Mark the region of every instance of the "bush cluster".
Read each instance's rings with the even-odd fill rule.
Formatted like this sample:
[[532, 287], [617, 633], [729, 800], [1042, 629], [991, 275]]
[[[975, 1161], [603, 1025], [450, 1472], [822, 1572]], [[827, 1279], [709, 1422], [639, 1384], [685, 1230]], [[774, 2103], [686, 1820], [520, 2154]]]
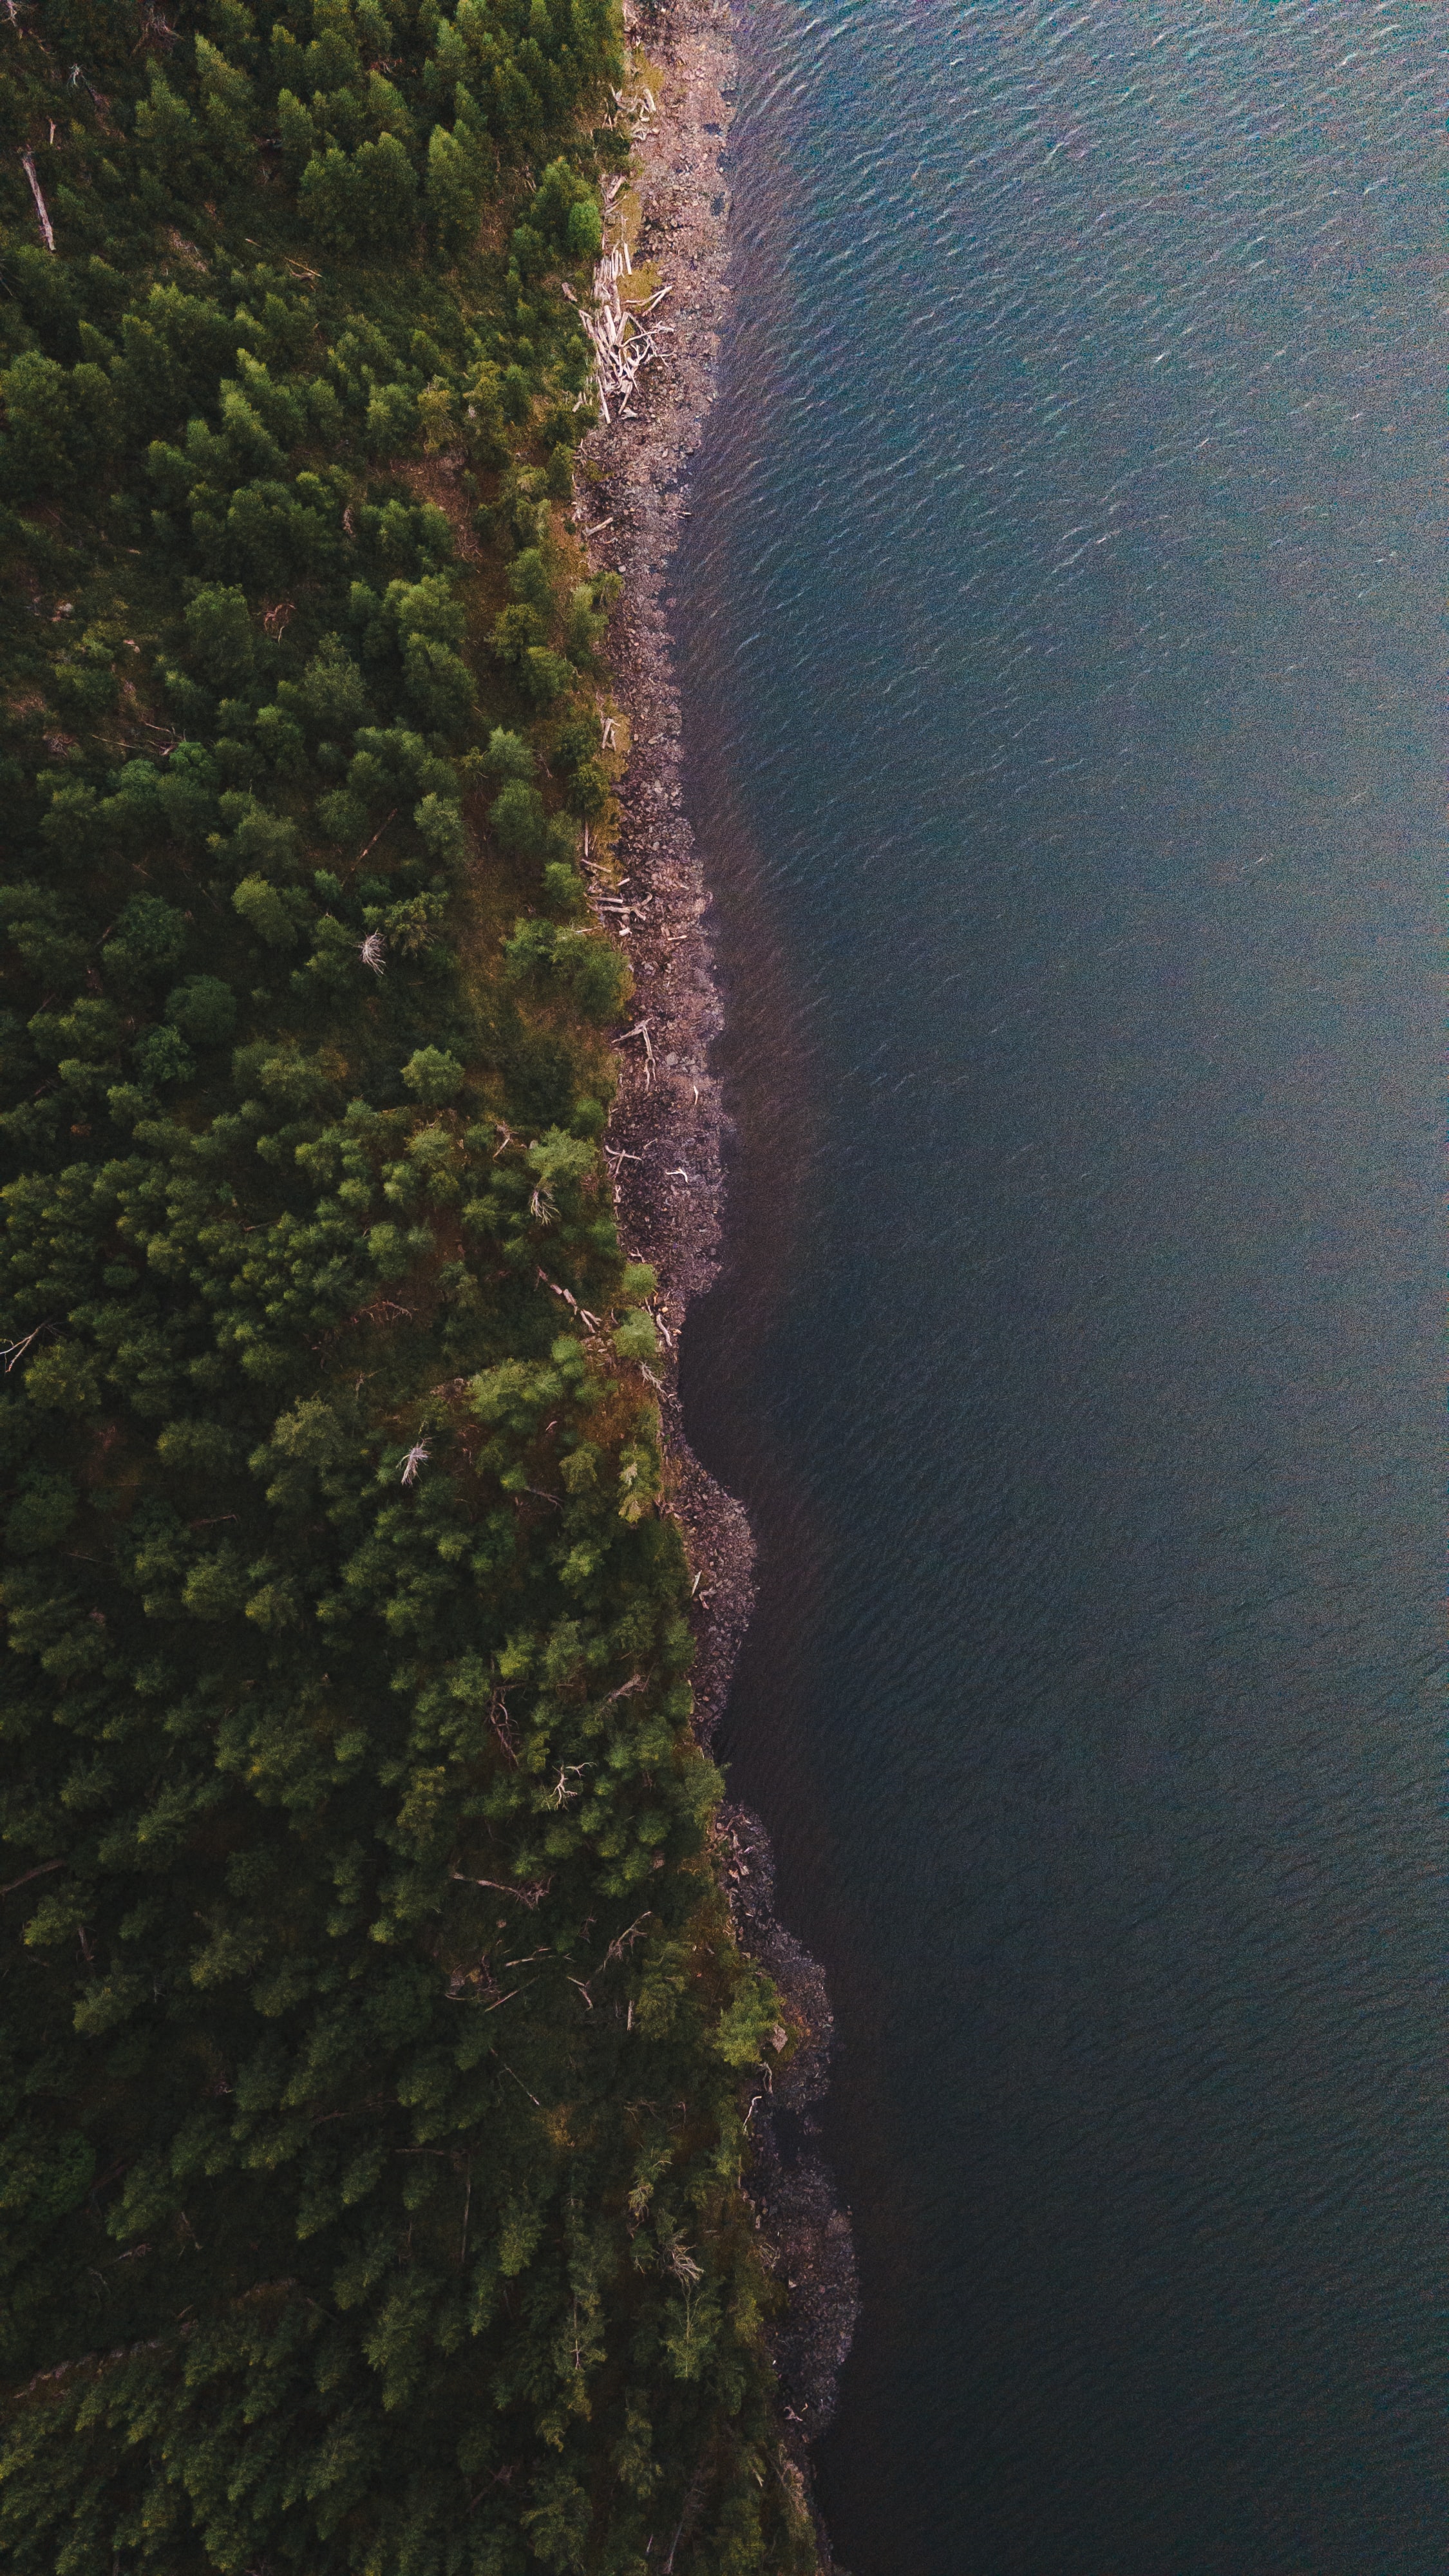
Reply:
[[691, 1736], [684, 1557], [662, 1503], [646, 1274], [622, 1259], [600, 1144], [627, 968], [588, 922], [576, 842], [607, 799], [594, 697], [610, 597], [571, 556], [564, 518], [588, 361], [562, 282], [587, 280], [622, 54], [607, 0], [34, 0], [0, 23], [0, 424], [3, 1174], [3, 1934], [0, 2560], [18, 2576], [518, 2576], [527, 2568], [713, 2576], [812, 2568], [814, 2546], [778, 2436], [760, 2318], [770, 2296], [743, 2193], [743, 2077], [786, 2042], [777, 1999], [734, 1948], [709, 1851], [718, 1780]]

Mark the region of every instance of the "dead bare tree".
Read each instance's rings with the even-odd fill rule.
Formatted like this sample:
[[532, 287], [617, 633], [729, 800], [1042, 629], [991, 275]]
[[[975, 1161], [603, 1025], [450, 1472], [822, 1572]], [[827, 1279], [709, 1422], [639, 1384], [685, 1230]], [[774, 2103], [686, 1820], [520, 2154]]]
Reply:
[[34, 200], [42, 233], [47, 251], [54, 255], [56, 249], [55, 236], [45, 199], [36, 172], [33, 155], [27, 148], [19, 154]]

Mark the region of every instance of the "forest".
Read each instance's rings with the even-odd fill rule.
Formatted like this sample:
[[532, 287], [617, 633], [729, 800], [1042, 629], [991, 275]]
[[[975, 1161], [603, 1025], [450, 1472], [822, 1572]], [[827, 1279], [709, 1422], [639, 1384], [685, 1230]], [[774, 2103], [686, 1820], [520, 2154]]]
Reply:
[[772, 2282], [746, 2191], [748, 2100], [793, 2041], [779, 1996], [735, 1946], [711, 1851], [720, 1780], [691, 1733], [689, 1575], [660, 1460], [650, 1273], [621, 1252], [602, 1146], [629, 970], [591, 913], [581, 833], [607, 836], [615, 779], [602, 725], [613, 576], [592, 575], [572, 531], [578, 442], [596, 418], [578, 310], [601, 242], [600, 183], [626, 166], [629, 59], [611, 0], [8, 0], [0, 16], [0, 763], [3, 767], [3, 1584], [0, 2565], [21, 2576], [517, 2576], [534, 2567], [622, 2576], [802, 2576], [818, 2562], [767, 2349]]

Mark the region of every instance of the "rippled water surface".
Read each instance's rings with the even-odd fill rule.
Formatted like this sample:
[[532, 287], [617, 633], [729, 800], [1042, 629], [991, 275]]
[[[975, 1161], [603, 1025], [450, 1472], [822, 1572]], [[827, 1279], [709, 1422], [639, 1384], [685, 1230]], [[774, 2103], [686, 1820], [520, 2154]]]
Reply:
[[739, 303], [677, 583], [695, 805], [716, 877], [738, 1147], [730, 1270], [687, 1334], [687, 1399], [702, 1452], [753, 1506], [762, 1545], [760, 1606], [726, 1728], [734, 1784], [775, 1828], [788, 1916], [828, 1963], [842, 2035], [827, 2143], [856, 2219], [866, 2310], [820, 2473], [841, 2559], [859, 2576], [1440, 2576], [1448, 2563], [1444, 1889], [1438, 1615], [1443, 1438], [1437, 1359], [1445, 399], [1442, 10], [1353, 0], [1103, 0], [1096, 8], [751, 0], [734, 168]]

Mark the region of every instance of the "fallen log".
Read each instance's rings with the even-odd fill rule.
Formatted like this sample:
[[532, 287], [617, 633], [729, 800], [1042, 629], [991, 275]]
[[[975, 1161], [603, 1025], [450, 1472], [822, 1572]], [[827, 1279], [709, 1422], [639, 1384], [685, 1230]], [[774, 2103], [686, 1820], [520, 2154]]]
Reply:
[[28, 149], [20, 154], [22, 166], [26, 174], [35, 203], [42, 233], [47, 251], [53, 255], [56, 250], [55, 238], [45, 199], [36, 172], [33, 156]]

